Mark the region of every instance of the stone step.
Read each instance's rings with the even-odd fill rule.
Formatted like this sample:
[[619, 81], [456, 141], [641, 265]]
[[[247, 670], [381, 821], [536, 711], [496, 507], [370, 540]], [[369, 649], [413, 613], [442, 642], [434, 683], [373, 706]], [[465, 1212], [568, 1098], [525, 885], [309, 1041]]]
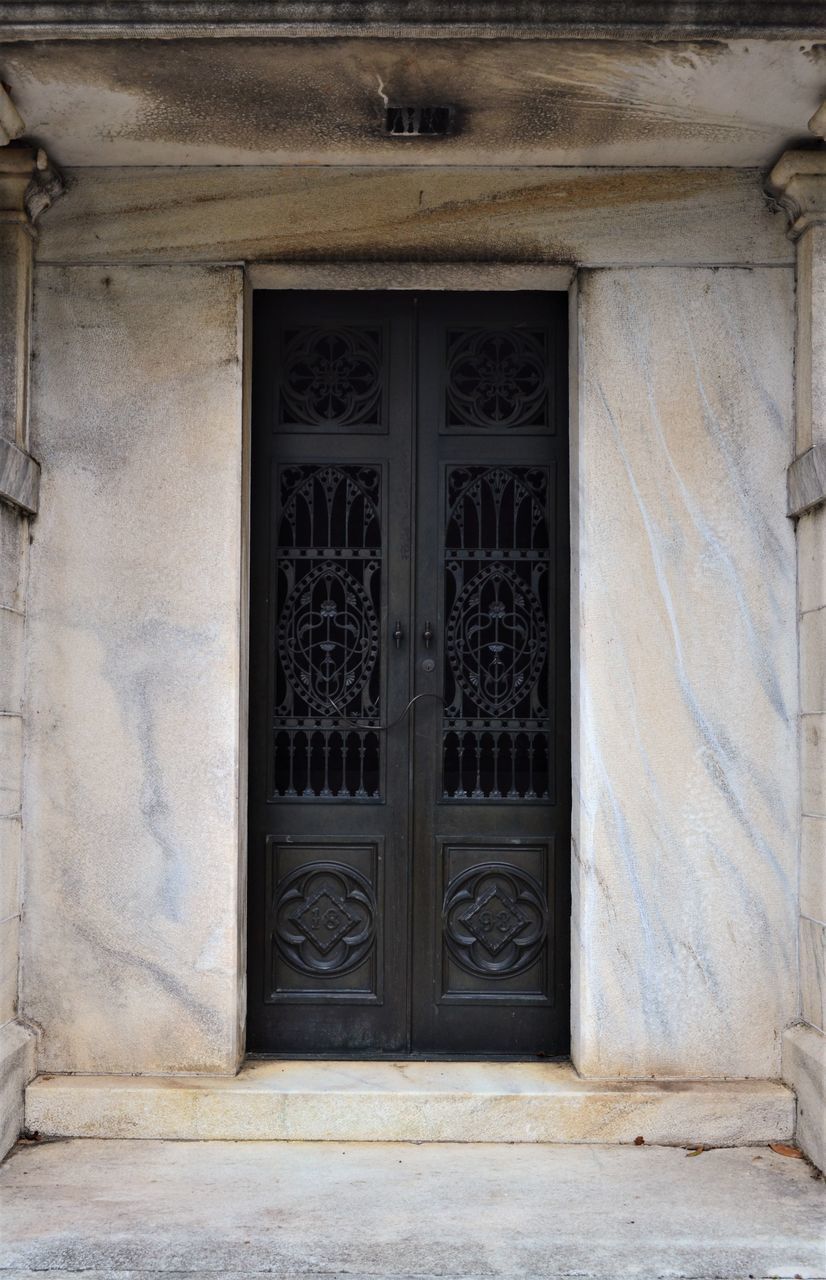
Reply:
[[640, 1136], [649, 1144], [725, 1146], [790, 1139], [794, 1131], [795, 1099], [786, 1087], [774, 1081], [613, 1081], [581, 1079], [568, 1063], [251, 1061], [234, 1077], [51, 1075], [36, 1078], [26, 1092], [26, 1126], [44, 1136], [167, 1139], [502, 1142], [583, 1143], [630, 1143]]

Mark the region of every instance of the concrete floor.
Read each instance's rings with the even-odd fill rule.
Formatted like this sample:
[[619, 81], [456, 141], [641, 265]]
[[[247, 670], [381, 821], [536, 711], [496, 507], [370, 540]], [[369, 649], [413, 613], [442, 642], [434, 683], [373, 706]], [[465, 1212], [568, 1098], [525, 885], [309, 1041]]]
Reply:
[[178, 1142], [76, 1139], [18, 1146], [0, 1170], [0, 1280], [79, 1274], [86, 1280], [237, 1279], [250, 1276], [444, 1280], [526, 1280], [530, 1277], [671, 1278], [826, 1277], [826, 1193], [806, 1162], [779, 1156], [766, 1147], [712, 1150], [691, 1158], [681, 1148], [608, 1146]]

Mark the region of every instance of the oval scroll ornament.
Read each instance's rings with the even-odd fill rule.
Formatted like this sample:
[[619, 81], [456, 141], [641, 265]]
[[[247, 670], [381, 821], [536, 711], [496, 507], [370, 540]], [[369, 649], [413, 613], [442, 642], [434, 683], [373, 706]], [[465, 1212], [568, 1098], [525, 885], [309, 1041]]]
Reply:
[[303, 576], [287, 597], [278, 623], [277, 640], [279, 661], [293, 686], [317, 713], [328, 716], [341, 710], [359, 694], [372, 676], [379, 655], [379, 621], [373, 603], [364, 587], [339, 563], [325, 561]]
[[461, 590], [452, 607], [446, 628], [446, 648], [452, 672], [463, 692], [484, 712], [492, 716], [505, 716], [537, 682], [547, 650], [547, 625], [538, 596], [511, 567], [500, 563], [487, 566], [471, 578]]
[[288, 875], [278, 886], [274, 908], [275, 927], [273, 940], [282, 957], [296, 970], [314, 976], [338, 976], [354, 970], [366, 959], [374, 944], [376, 932], [377, 906], [373, 886], [358, 871], [341, 863], [311, 863]]
[[486, 863], [474, 866], [455, 877], [447, 888], [443, 905], [443, 926], [445, 943], [451, 955], [461, 968], [475, 976], [502, 978], [515, 976], [530, 967], [538, 958], [546, 941], [548, 930], [548, 910], [542, 888], [531, 875], [509, 864]]

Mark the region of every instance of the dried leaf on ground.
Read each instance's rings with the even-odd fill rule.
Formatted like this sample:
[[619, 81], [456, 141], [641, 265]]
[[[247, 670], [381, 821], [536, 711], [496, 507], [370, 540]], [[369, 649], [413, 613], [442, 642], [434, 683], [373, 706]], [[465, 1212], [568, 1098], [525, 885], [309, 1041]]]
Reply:
[[707, 1148], [701, 1145], [686, 1151], [687, 1156], [696, 1156], [703, 1153]]
[[780, 1155], [798, 1159], [802, 1158], [802, 1153], [800, 1149], [787, 1143], [778, 1142], [769, 1144], [771, 1150]]

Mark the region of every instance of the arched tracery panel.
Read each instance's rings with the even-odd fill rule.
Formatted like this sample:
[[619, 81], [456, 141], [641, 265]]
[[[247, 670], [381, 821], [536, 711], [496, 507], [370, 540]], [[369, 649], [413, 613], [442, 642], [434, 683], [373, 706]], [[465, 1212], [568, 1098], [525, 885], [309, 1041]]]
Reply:
[[548, 474], [544, 468], [523, 466], [461, 466], [448, 470], [446, 531], [444, 555], [445, 583], [446, 651], [443, 759], [443, 798], [468, 801], [547, 800], [549, 796], [549, 652], [548, 605], [550, 557], [547, 512]]
[[382, 583], [381, 476], [379, 467], [325, 464], [284, 466], [279, 473], [280, 509], [275, 553], [276, 591], [273, 793], [280, 798], [314, 800], [376, 800], [381, 794], [378, 726], [381, 672], [380, 620]]

